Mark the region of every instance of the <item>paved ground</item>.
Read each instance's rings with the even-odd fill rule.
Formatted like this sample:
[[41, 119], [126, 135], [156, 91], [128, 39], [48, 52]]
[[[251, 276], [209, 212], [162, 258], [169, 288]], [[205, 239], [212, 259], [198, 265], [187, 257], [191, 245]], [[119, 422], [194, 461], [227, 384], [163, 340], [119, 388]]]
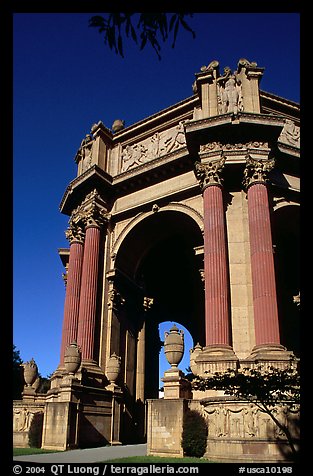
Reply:
[[94, 463], [117, 458], [121, 458], [131, 456], [145, 456], [147, 453], [147, 444], [139, 444], [137, 445], [109, 446], [91, 449], [73, 450], [56, 453], [49, 453], [32, 455], [16, 456], [12, 459], [15, 461], [25, 461], [43, 463]]

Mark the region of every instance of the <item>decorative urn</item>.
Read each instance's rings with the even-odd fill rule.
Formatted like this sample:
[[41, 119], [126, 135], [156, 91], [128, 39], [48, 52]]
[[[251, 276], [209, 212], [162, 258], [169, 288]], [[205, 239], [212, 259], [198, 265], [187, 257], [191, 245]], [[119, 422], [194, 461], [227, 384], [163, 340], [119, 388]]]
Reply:
[[121, 364], [121, 357], [113, 353], [109, 359], [108, 359], [106, 367], [106, 375], [111, 384], [115, 385], [115, 383], [117, 379], [120, 372]]
[[77, 371], [79, 368], [81, 361], [81, 352], [79, 347], [75, 341], [73, 341], [66, 349], [65, 353], [64, 354], [64, 365], [66, 370], [69, 374], [74, 375]]
[[120, 119], [116, 119], [113, 123], [112, 125], [112, 129], [113, 133], [119, 132], [120, 130], [124, 129], [125, 125], [125, 121]]
[[174, 324], [169, 332], [165, 332], [164, 350], [167, 360], [172, 368], [176, 368], [181, 361], [183, 357], [184, 353], [184, 335], [183, 331], [178, 329], [176, 325]]
[[20, 365], [23, 367], [23, 374], [25, 382], [28, 387], [32, 386], [38, 376], [38, 368], [33, 358], [31, 360]]

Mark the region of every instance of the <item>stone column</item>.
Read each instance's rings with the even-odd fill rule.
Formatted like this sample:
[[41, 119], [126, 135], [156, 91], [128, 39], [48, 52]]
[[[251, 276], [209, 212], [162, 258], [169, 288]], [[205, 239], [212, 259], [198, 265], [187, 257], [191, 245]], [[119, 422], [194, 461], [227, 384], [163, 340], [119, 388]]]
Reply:
[[222, 154], [221, 157], [206, 163], [195, 162], [196, 175], [200, 182], [203, 193], [204, 219], [204, 269], [205, 291], [205, 346], [202, 350], [198, 345], [191, 354], [191, 359], [195, 361], [200, 373], [204, 370], [213, 371], [221, 371], [236, 366], [237, 359], [231, 346], [229, 302], [229, 290], [225, 219], [222, 186], [220, 173], [224, 166], [225, 160]]
[[99, 258], [101, 229], [107, 218], [106, 210], [100, 208], [95, 199], [96, 196], [95, 192], [85, 199], [86, 205], [82, 213], [86, 228], [85, 237], [84, 255], [82, 269], [81, 290], [79, 310], [79, 317], [77, 338], [77, 342], [81, 349], [82, 363], [87, 363], [95, 364], [95, 359], [94, 351], [95, 343], [96, 307], [97, 303]]
[[229, 303], [227, 263], [226, 240], [222, 184], [219, 174], [224, 165], [225, 158], [218, 160], [212, 161], [206, 164], [196, 163], [196, 173], [201, 182], [203, 193], [204, 215], [204, 266], [205, 288], [205, 315], [206, 345], [230, 345], [229, 312]]
[[78, 319], [80, 292], [83, 255], [83, 249], [84, 233], [81, 225], [73, 222], [74, 215], [72, 215], [69, 228], [66, 232], [66, 236], [70, 243], [70, 251], [67, 275], [66, 294], [65, 298], [64, 313], [61, 347], [60, 366], [64, 367], [64, 354], [68, 345], [77, 340]]
[[256, 160], [248, 156], [246, 166], [244, 183], [247, 188], [248, 210], [252, 279], [255, 331], [256, 345], [280, 344], [279, 326], [273, 250], [268, 195], [266, 181], [266, 174], [274, 167], [274, 160]]
[[253, 301], [255, 332], [256, 344], [246, 362], [252, 364], [262, 362], [282, 368], [289, 364], [290, 359], [294, 357], [293, 353], [280, 344], [279, 320], [278, 313], [276, 287], [272, 240], [268, 194], [266, 182], [266, 175], [274, 166], [274, 160], [257, 160], [248, 155], [245, 169], [243, 182], [247, 190], [250, 243]]

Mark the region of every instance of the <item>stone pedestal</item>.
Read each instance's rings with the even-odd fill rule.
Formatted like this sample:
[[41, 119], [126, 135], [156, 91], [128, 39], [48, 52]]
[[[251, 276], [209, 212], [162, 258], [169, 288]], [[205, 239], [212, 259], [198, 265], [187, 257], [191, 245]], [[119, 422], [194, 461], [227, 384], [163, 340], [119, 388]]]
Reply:
[[183, 425], [183, 416], [188, 407], [188, 403], [187, 400], [181, 399], [160, 399], [156, 400], [147, 400], [148, 407], [147, 424], [147, 454], [151, 455], [167, 457], [170, 456], [179, 457], [183, 457], [183, 450], [181, 444]]
[[180, 369], [176, 368], [172, 368], [164, 372], [164, 377], [161, 379], [164, 384], [164, 399], [187, 398], [192, 398], [191, 387], [190, 382], [184, 378], [184, 373]]
[[251, 368], [256, 367], [260, 364], [262, 364], [262, 368], [267, 368], [272, 367], [284, 369], [290, 366], [291, 361], [297, 362], [298, 361], [295, 357], [292, 351], [288, 351], [287, 348], [279, 344], [262, 344], [254, 347], [250, 355], [240, 363], [242, 367], [249, 367]]
[[44, 419], [42, 447], [46, 449], [63, 450], [80, 447], [104, 446], [108, 444], [119, 444], [120, 426], [120, 413], [122, 393], [117, 386], [104, 388], [104, 373], [95, 366], [93, 372], [83, 367], [74, 375], [65, 374], [61, 377], [57, 375], [55, 383], [47, 393]]

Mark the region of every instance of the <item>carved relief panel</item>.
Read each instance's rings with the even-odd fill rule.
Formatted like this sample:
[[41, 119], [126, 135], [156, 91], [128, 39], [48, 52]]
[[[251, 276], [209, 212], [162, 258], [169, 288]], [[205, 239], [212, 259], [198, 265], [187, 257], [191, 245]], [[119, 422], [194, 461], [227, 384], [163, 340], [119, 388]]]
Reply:
[[[255, 404], [246, 404], [238, 403], [236, 404], [221, 404], [205, 405], [203, 414], [208, 422], [208, 437], [215, 438], [245, 439], [252, 438], [263, 439], [284, 437], [284, 433], [280, 429], [273, 421], [270, 416], [261, 411]], [[292, 434], [296, 425], [296, 420], [298, 417], [298, 409], [292, 411], [287, 407], [277, 407], [274, 411], [276, 418], [285, 425], [287, 425]]]
[[286, 119], [285, 124], [281, 133], [278, 139], [278, 141], [292, 146], [295, 147], [300, 147], [300, 127], [296, 126], [294, 122], [290, 119]]
[[148, 138], [140, 142], [124, 147], [122, 151], [122, 159], [121, 172], [125, 172], [132, 168], [136, 167], [142, 164], [155, 159], [159, 157], [173, 152], [185, 146], [186, 144], [183, 122], [180, 122], [178, 125], [165, 131], [157, 132]]

